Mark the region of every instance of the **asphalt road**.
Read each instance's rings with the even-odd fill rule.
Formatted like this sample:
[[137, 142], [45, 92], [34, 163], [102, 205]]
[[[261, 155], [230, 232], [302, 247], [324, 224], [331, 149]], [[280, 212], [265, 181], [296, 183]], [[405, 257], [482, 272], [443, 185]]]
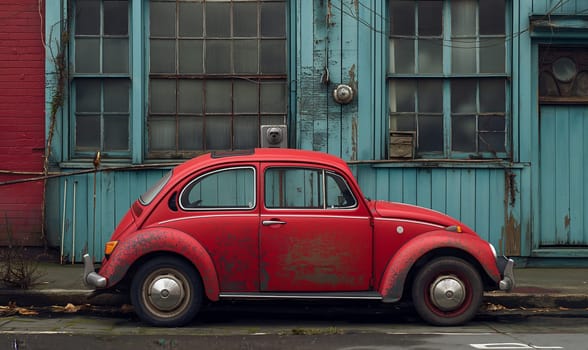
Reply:
[[37, 315], [15, 315], [0, 317], [0, 349], [20, 350], [29, 349], [76, 349], [122, 349], [161, 350], [204, 349], [301, 349], [376, 350], [413, 349], [417, 350], [450, 349], [588, 349], [588, 317], [584, 314], [553, 313], [546, 310], [527, 310], [523, 312], [483, 313], [467, 326], [449, 328], [431, 327], [423, 323], [408, 309], [384, 310], [367, 305], [359, 308], [349, 308], [345, 305], [326, 306], [308, 305], [294, 305], [289, 308], [259, 307], [255, 305], [226, 305], [205, 310], [200, 318], [187, 327], [173, 329], [150, 327], [139, 322], [134, 314], [110, 309], [82, 309], [67, 313], [63, 310], [49, 308], [36, 310]]

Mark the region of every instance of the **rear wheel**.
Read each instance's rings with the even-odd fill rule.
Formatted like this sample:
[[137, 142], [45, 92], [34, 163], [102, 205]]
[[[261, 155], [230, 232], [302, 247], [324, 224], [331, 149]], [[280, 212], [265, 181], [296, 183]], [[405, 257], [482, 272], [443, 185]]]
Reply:
[[427, 263], [417, 274], [414, 281], [412, 291], [412, 297], [415, 308], [420, 317], [429, 323], [440, 326], [454, 326], [463, 324], [469, 321], [476, 315], [483, 298], [483, 287], [481, 278], [477, 270], [470, 264], [462, 259], [451, 257], [442, 257]]
[[174, 257], [159, 257], [149, 261], [138, 268], [131, 285], [131, 300], [137, 314], [144, 321], [153, 325], [171, 327], [184, 325], [192, 320], [199, 310], [202, 302], [202, 284], [197, 270], [187, 262]]

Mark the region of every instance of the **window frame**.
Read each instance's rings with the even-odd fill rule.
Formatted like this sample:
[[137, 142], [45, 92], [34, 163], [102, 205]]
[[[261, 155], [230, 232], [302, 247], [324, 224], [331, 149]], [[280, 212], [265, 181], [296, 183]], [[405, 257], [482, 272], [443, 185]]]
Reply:
[[[478, 0], [476, 0], [476, 73], [452, 73], [452, 45], [447, 43], [452, 43], [451, 20], [451, 0], [438, 0], [443, 2], [442, 8], [443, 20], [442, 18], [443, 61], [441, 73], [393, 73], [391, 42], [396, 37], [391, 33], [390, 23], [392, 19], [391, 10], [391, 4], [392, 0], [388, 0], [385, 7], [387, 29], [384, 46], [387, 57], [384, 72], [384, 84], [387, 92], [385, 98], [386, 105], [383, 125], [387, 125], [383, 138], [387, 145], [383, 150], [383, 158], [393, 161], [420, 161], [429, 159], [434, 160], [466, 160], [471, 159], [508, 160], [512, 158], [512, 152], [513, 142], [512, 137], [513, 129], [512, 98], [512, 49], [513, 41], [512, 0], [505, 0], [505, 11], [504, 15], [505, 31], [503, 35], [481, 35], [479, 31], [479, 16], [480, 6]], [[472, 112], [476, 119], [476, 126], [475, 133], [477, 149], [479, 150], [479, 138], [478, 119], [485, 114], [480, 109], [480, 82], [487, 79], [502, 79], [505, 83], [504, 95], [505, 148], [504, 152], [494, 152], [484, 151], [472, 152], [456, 151], [452, 149], [452, 140], [453, 136], [452, 117], [451, 102], [451, 82], [461, 79], [470, 79], [476, 81], [476, 112]], [[416, 145], [418, 141], [415, 131], [409, 132], [391, 129], [391, 119], [393, 115], [399, 115], [404, 112], [391, 112], [391, 90], [395, 81], [407, 81], [412, 80], [416, 82], [427, 79], [441, 81], [442, 89], [442, 104], [443, 144], [442, 151], [426, 152], [418, 152]], [[498, 73], [480, 73], [480, 57], [482, 49], [479, 45], [481, 38], [495, 38], [504, 36], [504, 72]], [[414, 133], [414, 154], [412, 158], [390, 158], [391, 136], [395, 133]], [[419, 35], [415, 32], [412, 36], [414, 43], [413, 69], [417, 70], [419, 58], [418, 53]], [[410, 113], [416, 118], [421, 114], [431, 113], [418, 113], [416, 106], [414, 111]], [[415, 5], [415, 16], [418, 16], [418, 7]], [[415, 4], [419, 0], [414, 0], [410, 2]]]
[[[264, 209], [268, 211], [282, 210], [287, 211], [317, 211], [322, 210], [326, 211], [335, 210], [351, 210], [355, 209], [359, 206], [359, 202], [345, 177], [333, 170], [325, 168], [306, 166], [304, 166], [270, 165], [264, 168], [263, 173], [263, 201]], [[318, 200], [322, 201], [321, 205], [312, 207], [304, 206], [268, 206], [268, 195], [267, 186], [268, 182], [267, 180], [268, 172], [274, 170], [296, 170], [311, 171], [320, 175], [320, 180], [317, 181], [321, 187], [320, 191]], [[342, 181], [353, 200], [353, 204], [345, 206], [328, 206], [327, 199], [327, 177], [340, 179]], [[335, 181], [339, 186], [339, 181]], [[279, 198], [283, 195], [279, 194]]]
[[[171, 151], [166, 155], [162, 153], [154, 156], [149, 156], [149, 136], [147, 126], [147, 116], [150, 90], [148, 77], [150, 68], [149, 55], [144, 54], [150, 50], [149, 35], [149, 0], [128, 0], [128, 74], [110, 74], [104, 79], [128, 79], [130, 88], [129, 97], [129, 113], [128, 152], [101, 151], [102, 163], [117, 164], [150, 164], [162, 162], [173, 164], [178, 164], [186, 159], [209, 151], [193, 152], [188, 155], [176, 155]], [[63, 108], [64, 120], [58, 120], [56, 127], [64, 136], [53, 153], [62, 165], [81, 167], [92, 166], [91, 160], [97, 155], [94, 151], [81, 152], [76, 150], [75, 138], [76, 128], [76, 109], [75, 78], [96, 78], [99, 74], [78, 74], [74, 73], [75, 57], [75, 16], [71, 16], [75, 8], [75, 0], [73, 0], [71, 6], [65, 3], [60, 9], [47, 5], [48, 22], [45, 31], [47, 37], [58, 37], [47, 43], [50, 51], [58, 52], [60, 45], [67, 50], [67, 67], [69, 78], [65, 87], [68, 92]], [[293, 122], [291, 117], [295, 111], [295, 106], [291, 102], [295, 92], [291, 87], [290, 77], [296, 76], [296, 67], [292, 67], [292, 55], [297, 44], [292, 40], [297, 23], [291, 19], [297, 8], [296, 3], [285, 1], [285, 70], [284, 79], [286, 108], [280, 113], [291, 134]], [[58, 74], [56, 67], [47, 64], [47, 74]], [[70, 33], [65, 44], [58, 30]], [[56, 78], [47, 77], [48, 84], [57, 84]], [[54, 19], [69, 15], [70, 12], [70, 21]], [[265, 115], [257, 113], [258, 118], [262, 122]], [[52, 88], [45, 88], [48, 93], [53, 94]], [[275, 76], [271, 75], [268, 79], [275, 82]], [[60, 23], [59, 27], [50, 23]], [[268, 113], [269, 118], [276, 114]]]
[[[175, 48], [176, 52], [175, 73], [169, 73], [151, 72], [151, 55], [148, 54], [144, 64], [144, 103], [146, 107], [143, 120], [144, 133], [143, 152], [142, 156], [147, 162], [151, 161], [172, 159], [177, 160], [184, 160], [205, 153], [213, 151], [231, 151], [251, 148], [235, 148], [235, 121], [240, 116], [255, 117], [259, 125], [264, 125], [264, 119], [275, 125], [273, 118], [282, 118], [281, 124], [289, 125], [291, 112], [289, 81], [292, 71], [290, 58], [291, 54], [291, 26], [290, 20], [293, 4], [287, 0], [267, 0], [267, 3], [284, 3], [285, 16], [284, 33], [285, 66], [284, 73], [241, 73], [235, 72], [209, 73], [203, 72], [183, 74], [179, 70], [179, 43], [186, 38], [179, 33], [179, 17], [176, 18]], [[202, 127], [202, 149], [194, 150], [182, 150], [179, 145], [179, 135], [175, 138], [176, 150], [151, 150], [149, 126], [150, 119], [162, 118], [165, 113], [152, 113], [151, 106], [151, 83], [157, 80], [166, 80], [174, 83], [176, 90], [176, 113], [168, 114], [175, 117], [177, 134], [179, 130], [180, 119], [187, 117], [206, 119], [218, 117], [223, 118], [230, 118], [230, 129], [229, 148], [218, 149], [206, 147], [206, 127]], [[177, 91], [181, 81], [186, 79], [201, 82], [202, 88], [202, 105], [205, 106], [206, 84], [218, 81], [230, 82], [231, 88], [231, 112], [221, 113], [207, 111], [204, 106], [200, 112], [184, 114], [179, 111], [178, 95]], [[234, 111], [233, 93], [239, 80], [258, 84], [258, 102], [257, 113], [242, 113]], [[284, 87], [285, 107], [281, 113], [267, 112], [262, 111], [262, 99], [261, 92], [264, 81], [273, 84], [281, 83]], [[164, 40], [164, 37], [156, 36], [152, 38], [150, 32], [150, 1], [146, 1], [145, 5], [143, 22], [145, 26], [143, 37], [145, 52], [151, 52], [150, 40]], [[202, 33], [201, 41], [204, 48], [206, 40], [213, 42], [232, 39], [230, 47], [231, 55], [230, 61], [231, 69], [234, 69], [232, 56], [234, 52], [234, 43], [248, 39], [230, 34], [226, 37], [212, 36], [208, 38]], [[257, 23], [258, 34], [254, 39], [248, 38], [258, 42], [257, 48], [258, 52], [257, 63], [260, 70], [262, 46], [260, 42], [281, 39], [275, 36], [264, 36], [261, 31], [261, 16]], [[157, 0], [161, 2], [179, 3], [188, 2], [188, 0]], [[257, 148], [261, 145], [260, 133], [257, 129]], [[235, 0], [226, 0], [227, 3], [243, 3]], [[260, 5], [263, 0], [256, 0], [253, 4]], [[204, 53], [202, 65], [206, 66], [206, 58]], [[233, 15], [231, 10], [229, 21], [232, 21]], [[257, 8], [260, 16], [261, 7]], [[203, 20], [205, 15], [203, 10]]]
[[[183, 186], [178, 195], [178, 203], [181, 210], [189, 212], [192, 211], [251, 211], [256, 210], [258, 201], [257, 199], [258, 195], [257, 186], [257, 169], [253, 166], [236, 166], [232, 167], [222, 168], [207, 172], [196, 177]], [[251, 206], [245, 207], [216, 207], [212, 206], [208, 207], [186, 207], [183, 203], [183, 199], [185, 195], [189, 196], [190, 192], [196, 184], [198, 184], [201, 180], [213, 175], [236, 170], [251, 170], [252, 174], [251, 179], [253, 183], [252, 191], [253, 195], [253, 201]]]
[[[67, 87], [70, 94], [68, 102], [68, 125], [63, 129], [68, 131], [66, 155], [68, 160], [87, 159], [93, 159], [97, 152], [101, 152], [101, 156], [115, 161], [126, 160], [132, 157], [134, 147], [133, 142], [133, 87], [134, 83], [132, 46], [133, 42], [132, 18], [133, 6], [136, 0], [127, 0], [127, 35], [111, 35], [116, 38], [123, 37], [127, 38], [127, 73], [104, 73], [104, 39], [112, 36], [104, 33], [104, 0], [99, 0], [98, 3], [100, 7], [99, 22], [100, 31], [97, 36], [100, 41], [99, 48], [100, 54], [99, 61], [100, 72], [76, 72], [76, 39], [86, 37], [91, 35], [76, 33], [76, 18], [75, 14], [77, 1], [73, 1], [71, 20], [68, 24], [70, 33], [67, 45], [69, 49], [68, 68], [70, 79]], [[128, 102], [128, 108], [126, 112], [128, 127], [127, 138], [127, 150], [104, 150], [104, 127], [105, 119], [110, 112], [104, 112], [104, 81], [126, 79], [129, 87]], [[85, 150], [77, 150], [77, 85], [82, 80], [95, 80], [100, 82], [100, 124], [99, 147], [95, 151]], [[80, 112], [81, 116], [86, 112]]]

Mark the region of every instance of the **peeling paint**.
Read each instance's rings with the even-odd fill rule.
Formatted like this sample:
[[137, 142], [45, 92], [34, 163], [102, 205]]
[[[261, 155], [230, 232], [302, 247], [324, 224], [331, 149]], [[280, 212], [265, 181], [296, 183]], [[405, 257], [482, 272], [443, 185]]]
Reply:
[[505, 250], [504, 254], [508, 256], [521, 256], [521, 230], [520, 223], [516, 220], [512, 214], [509, 214], [505, 220], [505, 224], [502, 231], [502, 236], [504, 240], [504, 246]]
[[503, 253], [507, 255], [520, 256], [521, 254], [521, 226], [517, 219], [511, 210], [515, 208], [518, 189], [516, 183], [516, 174], [509, 170], [508, 169], [505, 173], [504, 206], [504, 224], [502, 228], [501, 237], [499, 241], [500, 243], [500, 248], [503, 249]]
[[512, 207], [514, 207], [516, 203], [516, 195], [518, 191], [516, 183], [516, 173], [515, 175], [511, 170], [505, 172], [505, 202], [509, 204]]
[[351, 160], [353, 161], [357, 160], [357, 152], [358, 146], [357, 148], [358, 132], [358, 124], [357, 115], [354, 115], [352, 119], [352, 149]]

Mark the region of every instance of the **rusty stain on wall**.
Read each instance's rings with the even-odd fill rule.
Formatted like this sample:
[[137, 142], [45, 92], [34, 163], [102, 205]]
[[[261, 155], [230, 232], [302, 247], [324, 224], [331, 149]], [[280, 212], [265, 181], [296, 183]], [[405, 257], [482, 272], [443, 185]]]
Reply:
[[352, 147], [351, 160], [357, 160], [357, 148], [358, 128], [358, 124], [357, 115], [354, 115], [352, 119]]
[[504, 248], [504, 254], [508, 255], [517, 256], [521, 256], [521, 226], [513, 214], [509, 209], [515, 207], [517, 191], [516, 178], [516, 174], [509, 170], [505, 171], [504, 211], [505, 222], [501, 233], [500, 246]]

